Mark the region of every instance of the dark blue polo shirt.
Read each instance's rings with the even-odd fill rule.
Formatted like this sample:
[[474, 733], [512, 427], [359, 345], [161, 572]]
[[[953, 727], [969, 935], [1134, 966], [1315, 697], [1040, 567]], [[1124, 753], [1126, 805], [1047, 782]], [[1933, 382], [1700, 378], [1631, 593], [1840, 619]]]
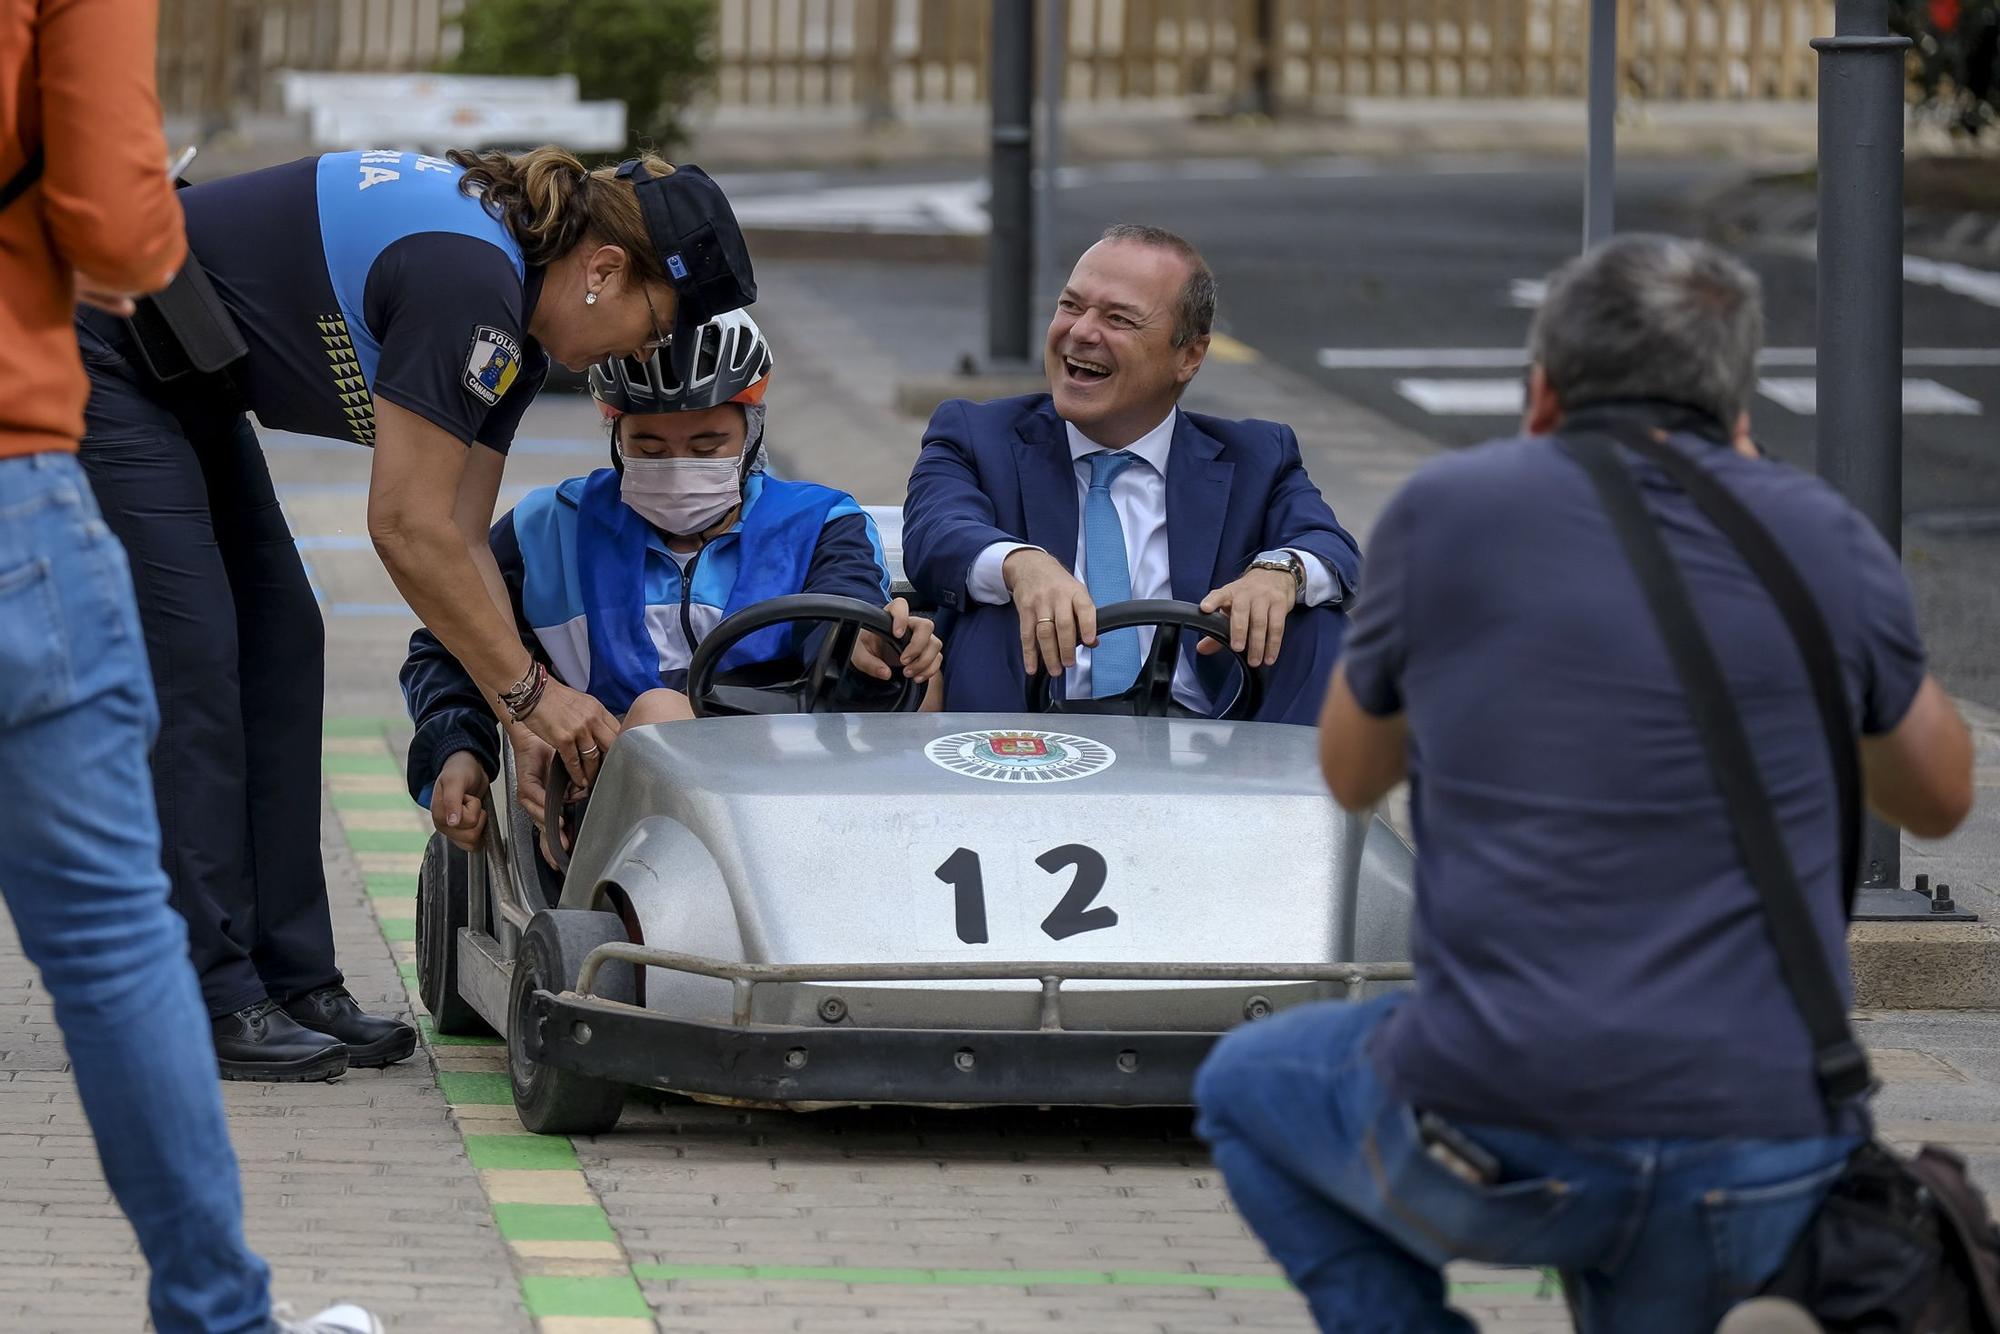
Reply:
[[462, 169], [440, 159], [385, 150], [324, 155], [198, 185], [181, 191], [190, 245], [243, 334], [250, 351], [239, 378], [259, 421], [273, 428], [373, 444], [376, 398], [414, 412], [460, 439], [506, 452], [523, 413], [546, 377], [547, 357], [525, 330], [541, 282], [504, 226], [459, 187]]
[[[1377, 1036], [1372, 1054], [1385, 1081], [1412, 1102], [1454, 1117], [1552, 1132], [1625, 1136], [1812, 1135], [1826, 1133], [1805, 1029], [1782, 982], [1760, 910], [1682, 693], [1641, 591], [1585, 473], [1547, 439], [1493, 443], [1432, 462], [1391, 503], [1374, 532], [1344, 661], [1349, 686], [1371, 715], [1408, 714], [1417, 865], [1416, 993]], [[1826, 744], [1797, 650], [1769, 597], [1731, 546], [1656, 467], [1624, 453], [1678, 563], [1731, 686], [1827, 950], [1849, 988], [1835, 798]], [[1817, 478], [1686, 435], [1673, 442], [1729, 487], [1775, 535], [1809, 584], [1831, 628], [1861, 732], [1885, 733], [1904, 717], [1926, 670], [1910, 595], [1895, 554], [1863, 518]]]

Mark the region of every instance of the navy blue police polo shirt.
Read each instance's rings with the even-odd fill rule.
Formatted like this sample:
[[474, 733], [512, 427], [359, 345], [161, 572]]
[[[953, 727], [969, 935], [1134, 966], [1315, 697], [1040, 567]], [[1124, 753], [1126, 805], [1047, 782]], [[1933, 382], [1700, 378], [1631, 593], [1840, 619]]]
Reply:
[[417, 414], [461, 439], [506, 453], [524, 410], [546, 376], [547, 357], [525, 331], [542, 275], [526, 266], [519, 247], [501, 222], [459, 188], [463, 170], [441, 158], [379, 150], [331, 154], [205, 183], [181, 191], [190, 245], [243, 332], [250, 351], [242, 380], [251, 406], [265, 426], [373, 445], [375, 396]]
[[[1345, 676], [1361, 707], [1375, 716], [1407, 714], [1417, 866], [1414, 994], [1375, 1037], [1371, 1054], [1384, 1081], [1406, 1100], [1449, 1116], [1569, 1136], [1808, 1136], [1828, 1133], [1805, 1028], [1783, 983], [1761, 911], [1660, 634], [1600, 502], [1582, 470], [1547, 439], [1492, 443], [1431, 462], [1392, 500], [1371, 537], [1366, 585], [1345, 646]], [[1621, 451], [1662, 528], [1736, 699], [1826, 951], [1850, 991], [1832, 765], [1799, 654], [1771, 599], [1729, 543], [1657, 467]], [[1774, 533], [1816, 596], [1835, 642], [1859, 731], [1880, 735], [1903, 719], [1926, 672], [1910, 594], [1895, 553], [1863, 518], [1817, 478], [1690, 436], [1672, 442], [1730, 489]]]

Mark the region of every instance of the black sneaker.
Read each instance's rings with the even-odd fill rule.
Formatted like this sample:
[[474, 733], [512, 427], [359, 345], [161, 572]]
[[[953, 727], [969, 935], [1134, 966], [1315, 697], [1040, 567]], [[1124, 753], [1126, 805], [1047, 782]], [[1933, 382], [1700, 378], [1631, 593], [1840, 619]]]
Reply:
[[267, 1000], [210, 1021], [220, 1076], [223, 1080], [301, 1082], [330, 1080], [344, 1073], [350, 1064], [345, 1044], [295, 1023], [275, 1001]]
[[408, 1058], [417, 1046], [416, 1028], [398, 1019], [366, 1014], [343, 986], [328, 986], [287, 1001], [283, 1011], [300, 1025], [345, 1043], [347, 1063], [352, 1068], [380, 1068]]

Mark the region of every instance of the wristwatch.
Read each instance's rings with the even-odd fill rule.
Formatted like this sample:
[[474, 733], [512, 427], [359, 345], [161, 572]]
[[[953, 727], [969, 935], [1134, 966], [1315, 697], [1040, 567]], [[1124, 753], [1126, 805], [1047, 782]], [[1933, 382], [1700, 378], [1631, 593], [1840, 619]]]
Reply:
[[1288, 550], [1279, 549], [1260, 553], [1249, 563], [1248, 569], [1266, 569], [1287, 573], [1293, 578], [1295, 586], [1295, 600], [1303, 595], [1306, 583], [1306, 572], [1303, 562], [1297, 554]]

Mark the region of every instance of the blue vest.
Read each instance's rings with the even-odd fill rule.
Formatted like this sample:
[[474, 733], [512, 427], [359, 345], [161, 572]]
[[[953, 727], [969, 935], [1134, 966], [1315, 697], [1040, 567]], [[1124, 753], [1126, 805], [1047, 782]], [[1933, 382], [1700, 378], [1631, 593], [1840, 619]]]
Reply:
[[[645, 560], [651, 525], [620, 498], [620, 473], [610, 467], [592, 472], [579, 494], [576, 550], [579, 584], [590, 653], [590, 679], [586, 690], [615, 714], [627, 712], [638, 695], [659, 687], [658, 650], [646, 629]], [[824, 527], [832, 510], [849, 499], [841, 492], [817, 484], [763, 477], [757, 503], [744, 510], [739, 531], [739, 572], [724, 608], [726, 617], [765, 600], [802, 592]], [[790, 625], [776, 625], [747, 636], [722, 657], [719, 670], [794, 657], [796, 630]]]
[[525, 280], [525, 263], [519, 246], [505, 227], [479, 200], [460, 192], [463, 170], [441, 159], [384, 149], [323, 155], [317, 165], [317, 203], [327, 271], [359, 364], [363, 383], [339, 386], [343, 395], [356, 394], [365, 401], [373, 387], [380, 353], [379, 337], [364, 318], [366, 281], [376, 260], [386, 248], [405, 237], [426, 232], [450, 232], [488, 241], [508, 255], [517, 276]]

